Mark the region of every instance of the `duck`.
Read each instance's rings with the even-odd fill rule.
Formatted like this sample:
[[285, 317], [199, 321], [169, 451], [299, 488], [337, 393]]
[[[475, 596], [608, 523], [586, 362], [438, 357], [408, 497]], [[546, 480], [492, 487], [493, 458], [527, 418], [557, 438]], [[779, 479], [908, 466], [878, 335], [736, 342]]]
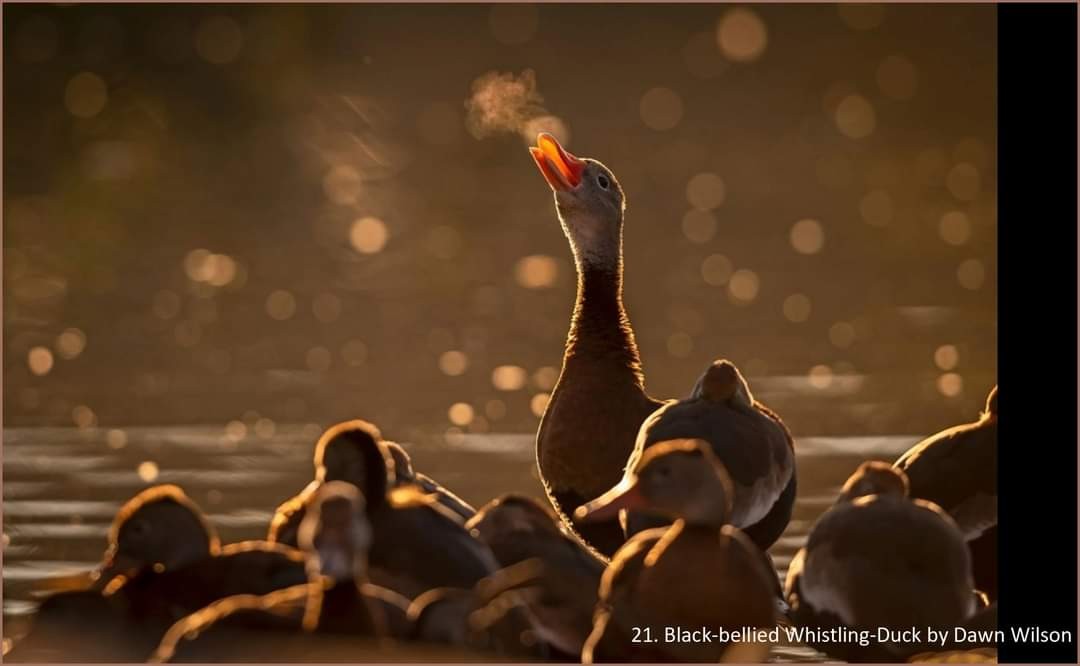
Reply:
[[[633, 451], [641, 423], [666, 403], [650, 396], [646, 390], [642, 362], [623, 297], [623, 227], [626, 202], [624, 191], [610, 169], [595, 159], [574, 157], [551, 135], [541, 132], [529, 152], [553, 193], [557, 215], [570, 246], [577, 273], [576, 297], [559, 377], [542, 416], [536, 438], [537, 463], [545, 491], [557, 514], [585, 543], [608, 558], [627, 540], [626, 527], [610, 522], [585, 525], [573, 522], [573, 510], [617, 484]], [[771, 419], [779, 420], [774, 413], [755, 401], [753, 408]], [[789, 489], [790, 499], [794, 500], [794, 485]]]
[[995, 384], [988, 395], [984, 410], [977, 421], [945, 429], [917, 443], [898, 458], [894, 465], [908, 477], [912, 496], [935, 503], [950, 514], [962, 531], [971, 554], [976, 587], [992, 601], [998, 597], [997, 552], [997, 421], [998, 413], [997, 400], [998, 388]]
[[419, 643], [449, 646], [478, 653], [489, 653], [517, 659], [548, 660], [571, 660], [575, 655], [561, 654], [546, 643], [530, 610], [530, 600], [536, 596], [538, 579], [543, 566], [537, 559], [529, 559], [499, 570], [468, 589], [446, 587], [429, 590], [418, 596], [409, 607], [408, 615], [413, 627], [412, 640]]
[[[765, 565], [760, 550], [744, 533], [729, 522], [735, 506], [735, 481], [710, 444], [702, 439], [680, 439], [661, 442], [645, 450], [628, 475], [609, 492], [577, 509], [576, 517], [581, 520], [611, 520], [623, 509], [634, 508], [664, 515], [674, 521], [669, 526], [649, 529], [633, 535], [611, 560], [602, 577], [593, 627], [580, 655], [583, 663], [610, 662], [719, 661], [735, 643], [703, 640], [683, 642], [664, 640], [667, 627], [720, 630], [773, 629], [777, 619], [772, 572]], [[769, 647], [762, 641], [750, 640], [757, 658], [763, 658]]]
[[373, 582], [413, 599], [427, 590], [439, 587], [469, 588], [498, 569], [497, 561], [489, 548], [469, 534], [460, 515], [444, 506], [436, 495], [415, 484], [394, 485], [394, 460], [375, 425], [363, 420], [350, 420], [326, 429], [316, 444], [316, 478], [297, 495], [280, 505], [271, 521], [267, 541], [294, 546], [298, 543], [299, 527], [320, 486], [333, 481], [344, 481], [355, 485], [366, 499], [366, 514], [371, 525], [373, 540], [369, 556], [370, 576]]
[[[371, 583], [367, 578], [367, 556], [373, 533], [366, 517], [364, 497], [354, 485], [340, 481], [332, 481], [320, 486], [308, 508], [299, 530], [300, 547], [305, 555], [307, 582], [263, 595], [244, 594], [220, 599], [175, 623], [166, 633], [149, 660], [156, 662], [194, 658], [216, 661], [231, 655], [237, 632], [250, 637], [259, 635], [256, 646], [279, 643], [280, 635], [311, 633], [369, 637], [376, 640], [406, 638], [412, 631], [407, 614], [410, 601], [400, 594]], [[258, 652], [268, 659], [275, 658], [275, 652]], [[250, 659], [252, 646], [245, 653]]]
[[[900, 629], [931, 627], [951, 631], [972, 618], [977, 608], [969, 554], [962, 533], [952, 518], [936, 504], [909, 496], [909, 482], [904, 472], [882, 461], [868, 461], [859, 466], [845, 483], [835, 505], [819, 518], [810, 532], [806, 544], [791, 561], [785, 586], [792, 622], [798, 626], [819, 629]], [[856, 642], [807, 640], [808, 644], [831, 656], [850, 661], [902, 661], [911, 656], [936, 649], [925, 641], [925, 631], [920, 640], [871, 641], [867, 647]]]
[[534, 498], [516, 493], [508, 493], [494, 499], [479, 509], [476, 515], [466, 523], [466, 528], [490, 548], [502, 568], [533, 560], [540, 563], [541, 569], [536, 585], [540, 594], [527, 604], [540, 629], [542, 638], [565, 655], [579, 655], [591, 629], [593, 612], [597, 601], [597, 591], [606, 563], [568, 534], [553, 512]]
[[[782, 421], [755, 401], [747, 381], [731, 361], [719, 359], [711, 362], [698, 379], [688, 399], [669, 402], [648, 417], [641, 427], [628, 466], [632, 470], [638, 459], [651, 447], [661, 442], [682, 439], [695, 439], [707, 442], [726, 469], [733, 484], [732, 507], [729, 516], [731, 524], [739, 529], [765, 553], [782, 534], [789, 522], [795, 499], [797, 480], [793, 439]], [[635, 514], [630, 512], [627, 522], [628, 532], [633, 533], [641, 528], [635, 524]]]
[[457, 514], [464, 520], [468, 520], [476, 513], [476, 509], [470, 504], [429, 476], [423, 473], [415, 471], [411, 458], [405, 449], [398, 443], [386, 440], [385, 444], [387, 449], [394, 461], [395, 486], [414, 484], [418, 486], [425, 492], [436, 496], [440, 504]]

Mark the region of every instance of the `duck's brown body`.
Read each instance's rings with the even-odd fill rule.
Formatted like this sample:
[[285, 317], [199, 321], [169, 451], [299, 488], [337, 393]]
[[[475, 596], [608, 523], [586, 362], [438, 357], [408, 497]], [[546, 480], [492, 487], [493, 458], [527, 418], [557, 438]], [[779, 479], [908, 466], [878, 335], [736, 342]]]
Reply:
[[634, 445], [641, 422], [664, 403], [649, 397], [645, 391], [640, 359], [630, 324], [621, 301], [621, 264], [616, 272], [585, 266], [580, 270], [578, 293], [560, 376], [541, 422], [537, 438], [537, 457], [546, 492], [565, 522], [581, 535], [587, 543], [605, 555], [611, 556], [626, 539], [618, 524], [580, 525], [572, 523], [569, 517], [576, 507], [596, 497], [619, 481]]
[[[756, 547], [745, 535], [728, 525], [718, 530], [712, 527], [687, 525], [680, 520], [670, 527], [653, 529], [637, 534], [616, 554], [603, 577], [596, 623], [583, 651], [583, 661], [587, 663], [614, 662], [692, 661], [718, 662], [728, 645], [717, 642], [690, 642], [679, 644], [664, 641], [665, 627], [680, 627], [690, 630], [707, 627], [714, 631], [722, 627], [732, 630], [748, 627], [770, 628], [776, 623], [770, 571], [766, 571]], [[656, 643], [641, 644], [645, 629]]]

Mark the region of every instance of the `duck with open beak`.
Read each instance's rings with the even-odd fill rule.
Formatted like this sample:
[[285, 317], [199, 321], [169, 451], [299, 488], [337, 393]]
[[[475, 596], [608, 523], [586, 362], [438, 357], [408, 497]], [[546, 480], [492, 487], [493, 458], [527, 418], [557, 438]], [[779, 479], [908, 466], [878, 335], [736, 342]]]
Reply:
[[537, 146], [529, 148], [531, 154], [541, 172], [554, 191], [564, 191], [573, 189], [579, 186], [582, 180], [582, 176], [586, 168], [586, 162], [567, 152], [552, 135], [545, 133], [539, 133], [537, 141]]

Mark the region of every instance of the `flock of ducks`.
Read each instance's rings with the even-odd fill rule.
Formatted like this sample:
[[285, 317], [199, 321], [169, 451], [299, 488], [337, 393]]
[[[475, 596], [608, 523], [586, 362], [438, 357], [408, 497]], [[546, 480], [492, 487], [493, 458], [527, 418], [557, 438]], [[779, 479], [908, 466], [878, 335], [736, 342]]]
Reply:
[[[15, 661], [352, 661], [497, 659], [599, 662], [758, 661], [768, 658], [769, 644], [707, 640], [666, 640], [667, 628], [768, 629], [781, 625], [830, 629], [996, 626], [996, 386], [979, 421], [949, 429], [920, 442], [893, 464], [871, 461], [857, 468], [830, 509], [817, 521], [782, 586], [768, 553], [790, 521], [798, 485], [792, 436], [778, 415], [755, 399], [744, 376], [726, 359], [709, 364], [686, 399], [659, 401], [646, 394], [640, 360], [622, 298], [624, 194], [612, 173], [596, 160], [577, 158], [544, 133], [530, 151], [550, 187], [579, 272], [578, 291], [561, 374], [537, 434], [537, 461], [551, 506], [515, 493], [497, 498], [478, 510], [413, 467], [407, 452], [367, 422], [354, 419], [326, 430], [315, 445], [313, 481], [277, 508], [264, 540], [223, 545], [203, 512], [179, 487], [159, 484], [128, 500], [114, 520], [102, 562], [80, 587], [44, 598], [29, 634], [4, 658]], [[861, 661], [904, 661], [932, 648], [916, 643], [809, 639], [807, 643], [836, 658]]]

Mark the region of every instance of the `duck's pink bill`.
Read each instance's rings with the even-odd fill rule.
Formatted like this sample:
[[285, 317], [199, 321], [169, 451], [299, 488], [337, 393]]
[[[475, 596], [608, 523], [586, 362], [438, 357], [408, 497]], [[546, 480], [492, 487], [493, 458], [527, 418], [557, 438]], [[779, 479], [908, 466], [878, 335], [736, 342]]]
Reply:
[[556, 191], [565, 191], [575, 188], [580, 184], [586, 163], [565, 150], [552, 135], [545, 133], [539, 133], [537, 140], [537, 146], [529, 148], [530, 153], [548, 184]]
[[647, 505], [646, 500], [640, 489], [636, 478], [625, 478], [620, 483], [599, 497], [577, 508], [574, 513], [574, 518], [580, 522], [597, 522], [617, 519], [621, 510], [645, 509]]

